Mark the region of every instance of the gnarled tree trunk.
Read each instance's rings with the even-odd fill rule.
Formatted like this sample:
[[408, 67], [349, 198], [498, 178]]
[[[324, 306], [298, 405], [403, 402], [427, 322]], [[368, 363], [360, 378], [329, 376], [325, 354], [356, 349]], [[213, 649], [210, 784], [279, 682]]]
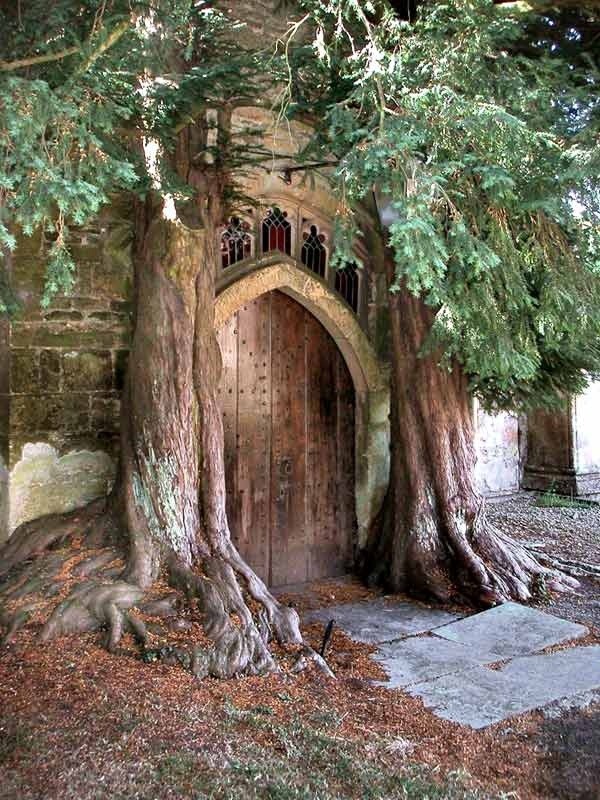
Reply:
[[[527, 601], [547, 578], [549, 588], [561, 589], [574, 587], [576, 581], [542, 566], [522, 546], [499, 531], [486, 518], [484, 500], [475, 484], [474, 423], [467, 379], [459, 364], [454, 364], [451, 371], [441, 368], [434, 354], [420, 355], [433, 321], [434, 311], [404, 289], [389, 294], [392, 353], [392, 474], [385, 523], [370, 536], [365, 562], [367, 573], [392, 589], [408, 591], [445, 600], [452, 598], [488, 605], [511, 599]], [[389, 263], [388, 283], [393, 285], [393, 265]]]
[[[209, 644], [192, 642], [184, 660], [197, 676], [263, 672], [276, 667], [267, 645], [272, 635], [281, 642], [301, 644], [297, 612], [278, 603], [239, 555], [231, 540], [226, 511], [222, 420], [216, 395], [222, 363], [214, 326], [217, 227], [220, 220], [220, 183], [218, 174], [207, 176], [192, 166], [192, 158], [184, 158], [191, 142], [183, 134], [178, 151], [178, 167], [198, 193], [192, 207], [183, 213], [196, 224], [190, 228], [180, 219], [166, 219], [164, 201], [154, 195], [140, 207], [136, 222], [135, 279], [135, 327], [121, 414], [121, 460], [116, 484], [107, 504], [97, 503], [82, 512], [38, 520], [17, 530], [0, 556], [0, 597], [10, 606], [28, 587], [11, 573], [33, 555], [41, 556], [35, 571], [35, 588], [51, 588], [48, 548], [67, 545], [85, 534], [84, 540], [105, 547], [109, 542], [124, 554], [125, 568], [116, 580], [96, 579], [77, 584], [51, 613], [42, 630], [43, 639], [64, 633], [107, 627], [110, 647], [114, 648], [125, 630], [145, 639], [145, 626], [134, 610], [143, 604], [144, 593], [160, 578], [184, 592], [192, 604], [198, 603]], [[3, 619], [11, 636], [27, 619], [19, 605]]]

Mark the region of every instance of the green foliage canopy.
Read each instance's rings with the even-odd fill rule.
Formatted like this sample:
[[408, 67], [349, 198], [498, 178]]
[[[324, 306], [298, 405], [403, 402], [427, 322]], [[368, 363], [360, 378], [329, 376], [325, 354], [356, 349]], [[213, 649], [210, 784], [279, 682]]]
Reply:
[[[234, 43], [236, 26], [203, 0], [31, 0], [0, 11], [0, 246], [6, 254], [14, 247], [15, 225], [28, 234], [40, 226], [47, 229], [50, 243], [44, 304], [72, 287], [75, 267], [68, 250], [67, 224], [83, 224], [118, 190], [146, 193], [153, 182], [140, 147], [145, 138], [154, 138], [168, 155], [178, 127], [200, 117], [205, 108], [259, 102], [260, 74], [274, 69], [285, 85], [282, 115], [310, 118], [316, 133], [300, 160], [337, 160], [332, 180], [339, 195], [339, 263], [349, 256], [357, 230], [353, 211], [359, 203], [371, 203], [374, 189], [388, 198], [397, 216], [388, 231], [397, 274], [391, 291], [411, 290], [436, 311], [428, 347], [448, 369], [458, 361], [470, 377], [472, 390], [487, 406], [504, 408], [548, 404], [567, 393], [582, 391], [590, 376], [600, 372], [600, 319], [599, 58], [596, 39], [584, 31], [594, 12], [528, 12], [523, 3], [494, 4], [491, 0], [450, 0], [419, 3], [416, 17], [406, 20], [384, 0], [301, 0], [299, 14], [306, 13], [278, 54], [246, 52]], [[221, 138], [211, 157], [225, 169], [245, 169], [264, 156], [247, 135], [235, 145]], [[174, 176], [168, 158], [159, 165], [163, 185], [182, 198], [193, 191]], [[11, 309], [10, 295], [0, 295], [0, 312]]]
[[352, 209], [379, 191], [396, 213], [388, 235], [397, 271], [392, 291], [409, 290], [437, 311], [427, 350], [441, 353], [441, 361], [449, 367], [457, 360], [470, 377], [472, 389], [487, 407], [510, 408], [551, 404], [566, 393], [581, 391], [600, 366], [600, 198], [599, 183], [600, 59], [597, 50], [586, 50], [582, 34], [572, 23], [561, 29], [561, 15], [535, 13], [516, 3], [501, 7], [488, 0], [454, 0], [422, 3], [414, 20], [403, 20], [386, 2], [351, 0], [306, 1], [305, 24], [315, 26], [312, 44], [289, 44], [287, 114], [314, 113], [316, 133], [304, 156], [310, 160], [333, 152], [339, 161], [334, 178], [340, 199], [338, 227], [347, 229], [346, 242], [357, 233]]
[[[239, 93], [241, 83], [250, 95], [260, 63], [255, 53], [238, 48], [234, 37], [239, 25], [201, 0], [57, 0], [49, 4], [41, 0], [33, 0], [0, 10], [0, 258], [15, 247], [15, 229], [29, 235], [42, 227], [46, 241], [47, 269], [43, 305], [47, 306], [55, 295], [72, 290], [76, 268], [69, 250], [68, 225], [84, 225], [116, 192], [131, 191], [143, 196], [158, 177], [163, 190], [183, 199], [192, 192], [176, 175], [172, 163], [176, 130], [211, 107], [219, 107]], [[259, 157], [248, 130], [240, 134], [244, 144], [229, 141], [211, 156], [225, 169], [233, 171]], [[143, 143], [150, 138], [156, 140], [160, 157], [155, 173], [143, 155]], [[6, 280], [0, 280], [0, 313], [17, 309]]]

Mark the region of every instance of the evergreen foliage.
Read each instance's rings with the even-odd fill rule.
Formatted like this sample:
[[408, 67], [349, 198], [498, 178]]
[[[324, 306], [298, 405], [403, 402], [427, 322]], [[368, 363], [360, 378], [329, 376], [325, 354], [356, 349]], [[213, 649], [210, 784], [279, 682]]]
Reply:
[[472, 390], [488, 408], [512, 408], [554, 404], [567, 393], [581, 391], [600, 366], [600, 213], [598, 133], [600, 129], [600, 48], [588, 47], [583, 26], [597, 19], [591, 13], [568, 14], [566, 24], [559, 13], [536, 14], [519, 2], [500, 7], [489, 0], [455, 0], [421, 3], [415, 19], [405, 21], [386, 3], [355, 0], [306, 1], [304, 24], [315, 26], [312, 44], [288, 42], [289, 78], [285, 103], [286, 114], [313, 113], [317, 132], [303, 156], [309, 161], [333, 152], [339, 161], [333, 178], [340, 198], [338, 228], [345, 229], [347, 243], [357, 233], [352, 209], [377, 189], [396, 214], [388, 232], [397, 270], [392, 292], [406, 288], [435, 309], [435, 321], [426, 350], [437, 353], [448, 368], [457, 360], [470, 377]]
[[[600, 371], [600, 154], [597, 144], [600, 115], [598, 46], [584, 27], [598, 18], [591, 12], [529, 12], [523, 2], [496, 6], [491, 0], [449, 0], [397, 6], [411, 11], [407, 20], [384, 0], [301, 0], [304, 15], [277, 56], [247, 52], [232, 43], [236, 27], [207, 3], [190, 0], [131, 1], [127, 0], [31, 0], [0, 11], [0, 243], [5, 253], [14, 248], [16, 227], [28, 234], [41, 225], [47, 232], [48, 260], [45, 302], [72, 287], [75, 267], [68, 250], [68, 225], [83, 225], [114, 192], [128, 190], [143, 195], [156, 180], [142, 156], [142, 140], [155, 139], [163, 157], [158, 166], [161, 187], [182, 200], [193, 191], [172, 170], [174, 131], [212, 108], [259, 102], [260, 74], [273, 69], [284, 78], [282, 115], [310, 117], [316, 134], [301, 158], [338, 161], [332, 178], [339, 196], [339, 263], [347, 258], [356, 228], [353, 211], [358, 203], [371, 201], [374, 188], [389, 198], [396, 215], [388, 234], [397, 269], [393, 292], [408, 288], [436, 311], [429, 347], [449, 369], [457, 360], [470, 377], [472, 390], [489, 407], [511, 408], [550, 404], [567, 393], [582, 391], [590, 377]], [[249, 131], [234, 141], [220, 138], [209, 155], [221, 169], [235, 173], [265, 157]], [[0, 283], [0, 312], [14, 309], [4, 278]]]
[[[161, 0], [154, 2], [119, 0], [59, 0], [50, 4], [34, 0], [0, 12], [0, 256], [14, 249], [16, 229], [29, 236], [40, 227], [45, 231], [47, 268], [43, 305], [48, 305], [54, 295], [72, 290], [76, 268], [69, 250], [68, 225], [83, 225], [108, 201], [111, 193], [131, 190], [142, 197], [154, 183], [181, 200], [193, 192], [176, 176], [172, 163], [176, 129], [203, 113], [207, 107], [220, 108], [242, 90], [249, 95], [254, 92], [255, 76], [262, 68], [258, 57], [237, 47], [234, 35], [240, 25], [212, 8], [211, 4], [192, 0]], [[264, 156], [251, 131], [241, 131], [238, 140], [220, 141], [211, 154], [221, 167], [232, 172]], [[0, 285], [0, 313], [17, 310], [4, 275]], [[157, 142], [158, 164], [149, 165], [143, 155], [143, 143], [151, 138]]]

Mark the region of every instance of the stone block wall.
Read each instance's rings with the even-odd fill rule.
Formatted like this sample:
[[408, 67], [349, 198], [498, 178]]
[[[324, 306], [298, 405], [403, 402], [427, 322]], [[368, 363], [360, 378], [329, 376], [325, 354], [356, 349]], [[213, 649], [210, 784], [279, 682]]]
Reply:
[[550, 490], [565, 494], [584, 496], [600, 496], [600, 428], [597, 423], [600, 410], [600, 382], [593, 382], [582, 395], [571, 399], [564, 408], [553, 411], [537, 411], [530, 415], [527, 442], [527, 459], [523, 481], [524, 489]]
[[[120, 400], [131, 333], [131, 224], [125, 207], [116, 204], [83, 231], [72, 231], [70, 237], [77, 268], [76, 282], [72, 295], [55, 298], [47, 310], [40, 306], [45, 271], [41, 235], [21, 240], [10, 265], [12, 285], [23, 306], [16, 319], [0, 328], [0, 403], [4, 404], [1, 415], [0, 452], [10, 479], [10, 505], [5, 494], [0, 519], [0, 540], [23, 521], [49, 512], [70, 509], [106, 492], [113, 479], [115, 459], [118, 449]], [[0, 466], [0, 501], [3, 484]]]
[[600, 495], [600, 426], [599, 422], [600, 410], [600, 380], [590, 385], [587, 391], [582, 395], [577, 397], [574, 402], [574, 464], [577, 476], [578, 493], [585, 495]]

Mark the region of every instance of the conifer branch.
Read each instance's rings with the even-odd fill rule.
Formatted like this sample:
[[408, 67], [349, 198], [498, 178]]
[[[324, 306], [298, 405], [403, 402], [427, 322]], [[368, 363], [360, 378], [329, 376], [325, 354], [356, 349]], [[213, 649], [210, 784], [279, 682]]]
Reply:
[[[0, 72], [9, 72], [27, 67], [62, 60], [83, 50], [80, 46], [73, 46], [57, 52], [38, 55], [12, 61], [8, 62], [0, 61]], [[78, 68], [75, 72], [75, 78], [85, 72], [110, 48], [120, 39], [130, 26], [130, 20], [126, 19], [119, 23]]]
[[15, 60], [10, 62], [0, 61], [0, 71], [4, 72], [13, 71], [26, 67], [61, 60], [80, 51], [80, 47], [74, 46], [55, 53], [48, 53], [41, 55]]
[[74, 77], [77, 77], [84, 73], [109, 49], [116, 44], [129, 28], [131, 23], [130, 19], [125, 19], [118, 23], [115, 27], [101, 43], [76, 70]]

